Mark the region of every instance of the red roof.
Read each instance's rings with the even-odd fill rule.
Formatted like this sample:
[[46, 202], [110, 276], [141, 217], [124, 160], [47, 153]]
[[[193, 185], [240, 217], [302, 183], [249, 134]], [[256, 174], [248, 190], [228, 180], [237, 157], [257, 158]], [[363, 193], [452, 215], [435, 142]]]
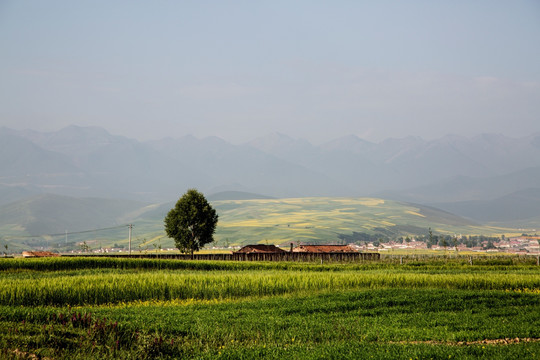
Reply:
[[46, 251], [23, 251], [22, 253], [23, 257], [56, 257], [60, 256], [59, 254]]
[[295, 252], [319, 253], [356, 253], [357, 251], [348, 245], [300, 245], [292, 250]]
[[243, 247], [239, 250], [233, 253], [281, 253], [286, 252], [286, 251], [273, 245], [268, 245], [256, 244], [254, 245], [248, 245]]

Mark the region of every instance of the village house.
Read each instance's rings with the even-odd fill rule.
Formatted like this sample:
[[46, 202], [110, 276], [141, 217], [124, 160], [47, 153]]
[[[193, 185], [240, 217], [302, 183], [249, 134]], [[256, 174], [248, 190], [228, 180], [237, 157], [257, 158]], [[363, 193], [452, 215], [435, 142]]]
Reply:
[[300, 245], [292, 250], [293, 252], [312, 253], [355, 253], [359, 252], [349, 245]]
[[247, 245], [235, 252], [232, 253], [234, 254], [266, 254], [281, 253], [285, 253], [286, 251], [274, 245], [253, 244], [255, 245]]
[[61, 256], [59, 254], [47, 251], [24, 251], [23, 250], [22, 255], [24, 258], [39, 257], [57, 257]]

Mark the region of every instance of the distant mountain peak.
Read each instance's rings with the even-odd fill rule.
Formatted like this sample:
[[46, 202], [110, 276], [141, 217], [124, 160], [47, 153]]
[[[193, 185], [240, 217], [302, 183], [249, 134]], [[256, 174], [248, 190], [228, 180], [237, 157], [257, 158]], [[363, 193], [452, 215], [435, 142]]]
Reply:
[[331, 150], [352, 151], [356, 153], [362, 153], [370, 149], [376, 145], [355, 135], [351, 134], [330, 141], [321, 145], [320, 147], [326, 150]]
[[382, 145], [395, 144], [406, 145], [416, 145], [423, 144], [427, 143], [427, 141], [421, 137], [417, 136], [415, 136], [409, 135], [411, 136], [407, 136], [400, 138], [388, 138], [384, 140], [379, 144]]
[[110, 133], [105, 129], [101, 127], [97, 126], [84, 126], [73, 124], [71, 124], [56, 131], [57, 133], [66, 131], [69, 132], [78, 132], [82, 133], [83, 132], [85, 133], [90, 131], [93, 133], [100, 133], [110, 135]]
[[291, 143], [295, 141], [296, 140], [289, 136], [279, 132], [273, 132], [261, 137], [259, 137], [247, 143], [250, 144], [271, 144], [273, 145], [277, 143], [283, 144], [284, 143]]
[[201, 138], [202, 142], [211, 144], [216, 145], [230, 145], [229, 143], [220, 137], [216, 136], [209, 136], [202, 139]]
[[284, 155], [293, 151], [296, 152], [301, 151], [311, 151], [314, 147], [311, 143], [304, 139], [295, 139], [287, 135], [278, 132], [274, 132], [262, 137], [253, 140], [245, 144], [247, 145], [267, 153], [276, 153]]

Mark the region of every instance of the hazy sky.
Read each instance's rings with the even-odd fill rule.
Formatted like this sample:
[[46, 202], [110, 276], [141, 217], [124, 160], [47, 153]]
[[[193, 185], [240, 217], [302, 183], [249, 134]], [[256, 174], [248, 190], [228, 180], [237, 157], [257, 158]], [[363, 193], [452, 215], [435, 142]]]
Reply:
[[418, 1], [290, 1], [62, 1], [0, 0], [0, 125], [18, 129], [56, 130], [69, 124], [103, 126], [111, 132], [143, 140], [190, 134], [200, 137], [215, 135], [234, 142], [242, 142], [275, 131], [318, 142], [349, 134], [376, 141], [389, 137], [415, 135], [430, 139], [450, 133], [468, 135], [491, 131], [519, 137], [540, 130], [540, 0]]

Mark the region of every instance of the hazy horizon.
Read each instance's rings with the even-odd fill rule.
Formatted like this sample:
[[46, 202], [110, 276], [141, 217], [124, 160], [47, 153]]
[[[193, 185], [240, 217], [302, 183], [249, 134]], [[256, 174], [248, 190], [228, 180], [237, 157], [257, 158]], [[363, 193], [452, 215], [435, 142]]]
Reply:
[[527, 134], [516, 136], [511, 136], [502, 133], [488, 132], [466, 135], [452, 133], [444, 134], [438, 137], [433, 137], [429, 138], [416, 135], [408, 135], [388, 137], [376, 141], [363, 138], [355, 134], [345, 134], [335, 137], [331, 137], [321, 141], [314, 141], [301, 137], [297, 137], [281, 132], [277, 131], [259, 134], [245, 140], [236, 142], [221, 136], [208, 134], [208, 135], [199, 136], [192, 134], [183, 134], [179, 136], [175, 136], [170, 134], [165, 136], [151, 139], [143, 139], [111, 131], [107, 127], [96, 125], [85, 125], [69, 124], [60, 128], [47, 130], [42, 130], [34, 128], [22, 128], [20, 129], [2, 126], [7, 129], [17, 131], [33, 131], [45, 134], [53, 134], [72, 126], [83, 128], [94, 128], [104, 130], [113, 136], [119, 136], [142, 142], [150, 142], [168, 139], [179, 140], [186, 137], [192, 137], [198, 140], [203, 140], [209, 138], [217, 138], [225, 141], [233, 145], [242, 145], [256, 140], [270, 137], [275, 135], [289, 138], [295, 141], [306, 141], [312, 145], [317, 146], [333, 141], [353, 136], [365, 141], [375, 144], [380, 144], [387, 140], [396, 139], [417, 138], [427, 142], [439, 140], [448, 137], [461, 137], [467, 139], [473, 139], [485, 135], [499, 135], [515, 140], [532, 136], [540, 136], [540, 131], [538, 131]]
[[46, 2], [3, 1], [0, 5], [0, 45], [4, 52], [0, 60], [0, 125], [19, 130], [29, 128], [41, 131], [55, 131], [71, 124], [103, 127], [112, 133], [144, 141], [189, 135], [199, 137], [216, 136], [235, 144], [276, 132], [317, 144], [347, 135], [354, 135], [369, 141], [416, 136], [429, 140], [452, 134], [469, 137], [484, 133], [498, 133], [513, 137], [521, 137], [540, 132], [540, 48], [536, 44], [540, 34], [540, 2], [534, 1], [425, 2], [314, 2], [310, 1], [258, 3], [227, 1], [214, 4], [175, 2], [104, 1], [72, 2], [51, 0]]

